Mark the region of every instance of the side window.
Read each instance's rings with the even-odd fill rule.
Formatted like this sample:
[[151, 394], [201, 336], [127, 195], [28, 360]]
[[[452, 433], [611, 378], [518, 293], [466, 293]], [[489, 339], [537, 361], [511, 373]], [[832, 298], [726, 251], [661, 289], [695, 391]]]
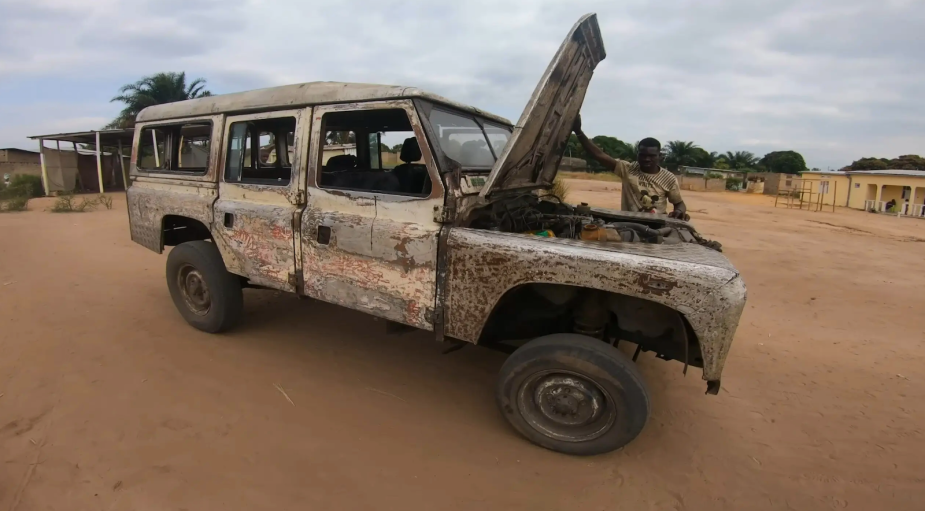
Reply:
[[151, 170], [165, 170], [168, 160], [166, 149], [168, 141], [168, 131], [158, 128], [144, 128], [141, 133], [139, 140], [139, 146], [137, 164], [138, 169]]
[[405, 110], [401, 109], [378, 109], [327, 113], [322, 117], [323, 143], [321, 170], [317, 185], [322, 188], [391, 193], [398, 195], [428, 196], [432, 188], [431, 178], [423, 161], [421, 149]]
[[258, 184], [284, 186], [290, 184], [292, 171], [292, 159], [294, 152], [294, 134], [297, 120], [293, 117], [234, 122], [230, 125], [225, 174], [225, 182], [232, 183]]
[[149, 127], [142, 129], [139, 139], [137, 168], [142, 171], [195, 173], [202, 174], [208, 170], [211, 147], [212, 126], [211, 122], [190, 123]]
[[177, 169], [185, 171], [198, 171], [205, 172], [208, 168], [209, 157], [211, 148], [211, 124], [198, 124], [194, 125], [187, 125], [181, 126], [177, 132], [179, 139], [179, 156]]

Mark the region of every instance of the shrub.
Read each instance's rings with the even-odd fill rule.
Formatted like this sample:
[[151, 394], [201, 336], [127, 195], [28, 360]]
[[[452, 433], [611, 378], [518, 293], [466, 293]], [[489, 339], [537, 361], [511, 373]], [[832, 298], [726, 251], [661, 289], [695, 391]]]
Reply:
[[0, 212], [5, 212], [24, 211], [28, 209], [29, 197], [14, 197], [4, 201], [0, 201]]
[[728, 178], [726, 181], [726, 189], [733, 191], [738, 191], [742, 189], [743, 183], [742, 179], [734, 178]]
[[113, 206], [113, 199], [110, 197], [102, 194], [97, 198], [98, 203], [104, 206], [107, 210], [111, 210]]
[[85, 212], [93, 209], [98, 203], [98, 199], [82, 199], [78, 202], [72, 193], [60, 195], [53, 205], [51, 211], [53, 212], [60, 213]]
[[7, 191], [18, 190], [20, 195], [32, 198], [42, 197], [44, 195], [44, 191], [41, 177], [27, 174], [18, 174], [13, 176], [7, 189]]

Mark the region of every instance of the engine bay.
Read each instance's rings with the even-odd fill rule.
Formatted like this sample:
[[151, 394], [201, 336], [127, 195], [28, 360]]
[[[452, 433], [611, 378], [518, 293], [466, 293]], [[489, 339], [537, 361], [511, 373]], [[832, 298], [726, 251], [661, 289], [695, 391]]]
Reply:
[[720, 243], [702, 238], [689, 223], [655, 214], [618, 211], [593, 208], [584, 202], [576, 206], [565, 203], [555, 195], [539, 196], [531, 192], [522, 195], [500, 199], [472, 212], [467, 223], [471, 228], [513, 233], [530, 234], [553, 238], [561, 238], [603, 242], [665, 244], [694, 243], [722, 252]]

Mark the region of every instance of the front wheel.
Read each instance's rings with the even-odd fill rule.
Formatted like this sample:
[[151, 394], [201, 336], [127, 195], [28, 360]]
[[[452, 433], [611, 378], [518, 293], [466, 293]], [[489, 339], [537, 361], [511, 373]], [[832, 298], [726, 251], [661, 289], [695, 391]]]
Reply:
[[243, 296], [239, 278], [228, 272], [217, 248], [213, 243], [202, 241], [193, 241], [177, 245], [168, 255], [166, 269], [167, 282], [171, 297], [179, 312], [189, 324], [200, 330], [211, 333], [216, 333], [230, 329], [240, 317], [243, 309]]
[[522, 346], [507, 359], [501, 370], [496, 391], [497, 402], [502, 413], [516, 430], [538, 445], [559, 452], [578, 455], [591, 455], [605, 453], [624, 446], [637, 437], [647, 422], [650, 411], [649, 395], [641, 376], [633, 363], [617, 349], [599, 340], [577, 334], [555, 334], [536, 339]]

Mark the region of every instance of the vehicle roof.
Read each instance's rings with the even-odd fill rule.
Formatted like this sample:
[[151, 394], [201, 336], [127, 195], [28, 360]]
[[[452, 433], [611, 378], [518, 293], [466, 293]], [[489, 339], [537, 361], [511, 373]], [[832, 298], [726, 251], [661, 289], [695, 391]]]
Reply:
[[512, 126], [509, 120], [474, 107], [455, 102], [432, 93], [413, 87], [388, 85], [336, 82], [309, 82], [206, 97], [152, 106], [144, 109], [137, 116], [137, 122], [144, 122], [166, 120], [188, 117], [229, 113], [241, 113], [272, 110], [283, 108], [294, 108], [316, 105], [407, 98], [420, 98], [478, 115], [497, 122]]

